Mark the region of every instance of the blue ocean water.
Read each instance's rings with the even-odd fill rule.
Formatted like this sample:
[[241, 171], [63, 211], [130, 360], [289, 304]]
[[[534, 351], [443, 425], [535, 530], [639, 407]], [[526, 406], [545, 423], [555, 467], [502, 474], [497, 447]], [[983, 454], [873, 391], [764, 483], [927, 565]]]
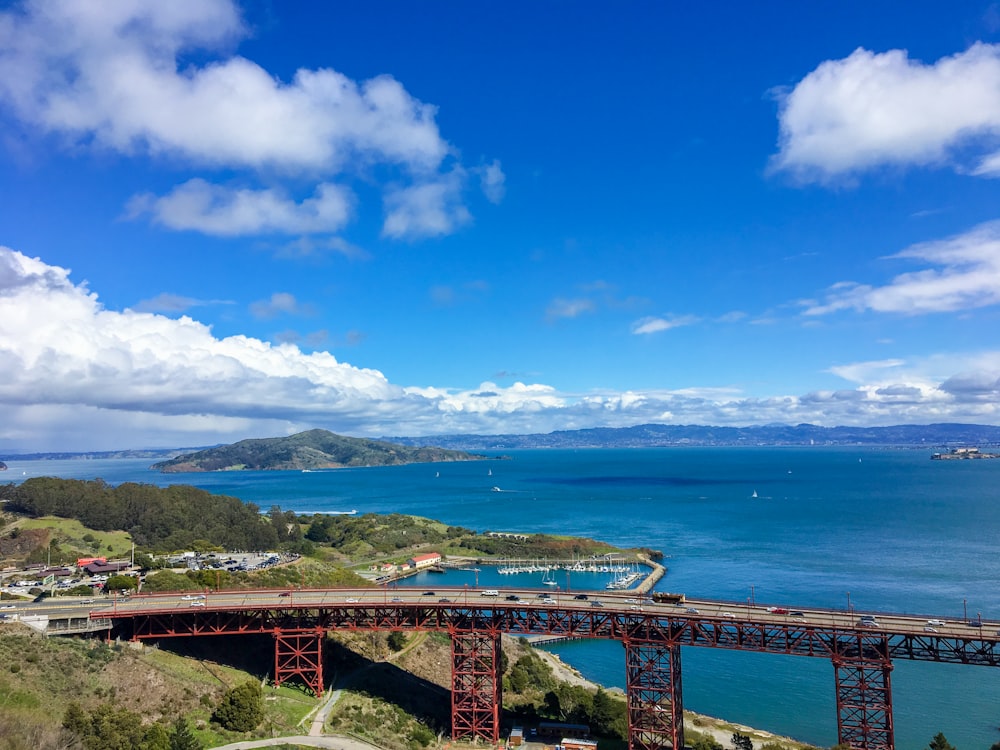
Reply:
[[[1000, 461], [930, 462], [930, 451], [831, 448], [690, 448], [511, 452], [507, 460], [313, 472], [258, 472], [164, 475], [149, 471], [145, 461], [7, 461], [10, 470], [0, 480], [19, 481], [34, 475], [105, 479], [109, 482], [188, 483], [268, 508], [273, 504], [299, 512], [341, 510], [418, 514], [479, 530], [538, 531], [595, 537], [622, 546], [647, 546], [664, 551], [669, 572], [661, 588], [744, 603], [752, 593], [757, 603], [846, 608], [848, 596], [855, 609], [897, 611], [958, 618], [966, 611], [1000, 619]], [[684, 648], [682, 653], [685, 707], [827, 747], [836, 742], [833, 667], [827, 660]], [[985, 749], [1000, 739], [1000, 670], [898, 661], [892, 674], [897, 748], [919, 750], [940, 730], [960, 750]], [[624, 656], [620, 643], [570, 642], [550, 647], [587, 676], [611, 687], [624, 685]], [[509, 582], [485, 567], [478, 582], [497, 585]], [[579, 574], [559, 584], [579, 588], [592, 584]], [[463, 584], [471, 573], [449, 574], [446, 584]]]

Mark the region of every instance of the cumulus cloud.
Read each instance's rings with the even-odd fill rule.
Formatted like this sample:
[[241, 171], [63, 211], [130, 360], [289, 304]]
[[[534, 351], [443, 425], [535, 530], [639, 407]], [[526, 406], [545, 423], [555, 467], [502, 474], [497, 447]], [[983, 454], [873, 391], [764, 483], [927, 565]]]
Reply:
[[277, 190], [233, 189], [209, 183], [201, 179], [193, 179], [175, 188], [169, 195], [157, 198], [149, 194], [133, 197], [127, 209], [131, 217], [149, 213], [155, 222], [175, 230], [192, 230], [219, 236], [239, 236], [263, 234], [307, 234], [336, 232], [343, 228], [351, 217], [353, 200], [351, 191], [341, 186], [325, 183], [318, 185], [314, 196], [297, 203]]
[[[234, 189], [200, 179], [188, 181], [164, 196], [138, 195], [130, 206], [131, 215], [147, 215], [166, 228], [218, 235], [335, 233], [352, 218], [353, 196], [347, 187], [331, 183], [330, 177], [364, 174], [369, 181], [375, 164], [393, 181], [386, 195], [385, 237], [409, 238], [449, 234], [470, 221], [460, 197], [470, 172], [455, 164], [456, 151], [438, 132], [435, 107], [411, 96], [400, 82], [385, 74], [359, 83], [332, 69], [298, 69], [288, 82], [279, 79], [253, 61], [231, 52], [249, 33], [233, 0], [180, 0], [164, 3], [38, 0], [0, 13], [0, 104], [33, 131], [55, 135], [61, 143], [160, 159], [198, 168], [239, 171], [274, 183], [290, 177], [317, 181], [315, 196], [298, 202], [274, 187]], [[503, 196], [504, 176], [498, 160], [479, 169], [482, 190], [489, 200], [497, 203]]]
[[298, 70], [290, 83], [281, 82], [254, 62], [236, 55], [199, 66], [179, 63], [185, 55], [223, 52], [248, 34], [235, 4], [227, 0], [179, 0], [169, 3], [116, 2], [111, 4], [94, 0], [72, 3], [43, 0], [3, 14], [0, 26], [0, 93], [27, 123], [129, 154], [139, 150], [183, 157], [194, 162], [213, 165], [338, 170], [355, 154], [423, 170], [435, 169], [449, 150], [434, 121], [435, 108], [411, 97], [397, 80], [384, 75], [360, 84], [331, 69]]
[[859, 311], [869, 310], [882, 313], [919, 314], [959, 311], [1000, 304], [1000, 222], [995, 221], [982, 224], [963, 234], [942, 240], [916, 244], [888, 258], [892, 260], [914, 261], [933, 267], [898, 275], [882, 287], [849, 282], [839, 282], [830, 288], [825, 299], [806, 303], [805, 315], [817, 316], [847, 309]]
[[457, 168], [437, 179], [429, 180], [413, 185], [389, 190], [385, 197], [385, 216], [382, 235], [398, 239], [415, 239], [450, 234], [457, 228], [471, 221], [471, 216], [461, 201], [461, 190], [465, 175], [463, 170]]
[[1000, 131], [1000, 46], [977, 43], [966, 51], [928, 64], [910, 59], [904, 49], [877, 53], [860, 48], [844, 59], [825, 61], [787, 92], [779, 93], [779, 153], [771, 160], [773, 169], [788, 171], [803, 180], [824, 181], [881, 166], [933, 165], [956, 162], [963, 148], [976, 154], [970, 170], [979, 175], [1000, 175], [1000, 152], [994, 151]]
[[[938, 421], [1000, 422], [1000, 351], [945, 355], [911, 363], [902, 359], [841, 365], [831, 371], [849, 383], [843, 388], [795, 395], [747, 396], [739, 388], [688, 388], [675, 390], [562, 392], [548, 384], [517, 382], [505, 387], [489, 381], [467, 388], [397, 385], [377, 370], [353, 366], [322, 350], [307, 354], [291, 343], [272, 344], [246, 336], [216, 337], [208, 327], [187, 316], [175, 319], [147, 312], [107, 310], [94, 292], [71, 281], [69, 271], [0, 247], [0, 434], [0, 446], [22, 450], [89, 450], [144, 446], [190, 446], [287, 433], [318, 426], [358, 436], [528, 432], [659, 422], [741, 425], [773, 422], [859, 425]], [[291, 295], [271, 297], [273, 309], [295, 309], [299, 303]]]
[[485, 196], [493, 203], [499, 203], [503, 198], [505, 194], [505, 185], [506, 177], [502, 169], [498, 160], [494, 160], [494, 162], [479, 169], [480, 174], [481, 188]]

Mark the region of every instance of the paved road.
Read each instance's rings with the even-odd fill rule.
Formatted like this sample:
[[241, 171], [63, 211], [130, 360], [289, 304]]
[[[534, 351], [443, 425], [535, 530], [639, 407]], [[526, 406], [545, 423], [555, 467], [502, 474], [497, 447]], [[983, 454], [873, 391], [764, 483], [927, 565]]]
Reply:
[[249, 741], [242, 741], [213, 748], [209, 750], [245, 750], [253, 748], [276, 746], [281, 744], [321, 748], [331, 748], [337, 750], [382, 750], [379, 747], [353, 738], [338, 736], [315, 737], [311, 736], [293, 736]]

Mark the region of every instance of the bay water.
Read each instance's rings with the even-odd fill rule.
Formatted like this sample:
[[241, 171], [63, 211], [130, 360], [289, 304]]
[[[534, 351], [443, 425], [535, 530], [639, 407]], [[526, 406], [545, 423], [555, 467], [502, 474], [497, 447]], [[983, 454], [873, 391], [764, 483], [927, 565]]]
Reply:
[[[489, 461], [304, 472], [230, 472], [163, 475], [148, 468], [148, 459], [23, 461], [11, 457], [0, 481], [19, 481], [38, 475], [168, 484], [190, 484], [257, 504], [265, 512], [272, 504], [301, 513], [339, 511], [415, 514], [480, 531], [541, 532], [591, 537], [624, 547], [649, 547], [663, 551], [668, 572], [658, 588], [706, 597], [793, 607], [828, 607], [901, 612], [952, 619], [978, 615], [1000, 620], [1000, 460], [930, 461], [931, 450], [852, 448], [752, 448], [748, 447], [513, 451]], [[684, 707], [826, 747], [837, 740], [833, 666], [825, 659], [743, 653], [685, 646], [682, 650]], [[895, 661], [892, 678], [897, 748], [919, 750], [940, 730], [958, 750], [985, 750], [1000, 739], [1000, 669], [902, 661]], [[618, 642], [576, 641], [548, 646], [585, 676], [607, 686], [624, 687], [624, 651]], [[480, 585], [534, 585], [531, 579], [504, 577], [486, 566], [477, 574], [467, 571], [433, 577], [434, 586], [472, 584], [476, 574]], [[603, 586], [604, 579], [560, 572], [559, 584], [574, 589]], [[417, 578], [413, 585], [433, 585]]]

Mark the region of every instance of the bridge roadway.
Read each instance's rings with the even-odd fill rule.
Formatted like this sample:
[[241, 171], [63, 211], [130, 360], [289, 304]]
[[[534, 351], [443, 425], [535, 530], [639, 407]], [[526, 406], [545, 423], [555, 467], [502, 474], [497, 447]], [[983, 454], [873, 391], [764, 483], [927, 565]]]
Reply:
[[[113, 623], [114, 630], [137, 639], [271, 632], [275, 638], [275, 683], [296, 676], [317, 693], [322, 693], [322, 635], [330, 630], [442, 630], [452, 637], [452, 737], [474, 737], [496, 742], [499, 738], [500, 701], [499, 648], [501, 633], [618, 639], [625, 648], [630, 750], [651, 750], [684, 746], [680, 646], [712, 647], [828, 658], [834, 663], [839, 743], [868, 750], [892, 750], [894, 743], [890, 678], [893, 658], [1000, 667], [1000, 622], [975, 618], [975, 624], [943, 616], [819, 609], [798, 609], [705, 599], [688, 599], [684, 604], [656, 603], [631, 591], [540, 592], [536, 589], [503, 588], [495, 598], [482, 589], [466, 587], [423, 590], [415, 588], [245, 591], [207, 591], [202, 594], [155, 594], [116, 599], [99, 607], [80, 603], [95, 621]], [[864, 615], [875, 616], [876, 626], [863, 624]]]
[[[477, 619], [498, 613], [517, 633], [522, 625], [544, 628], [544, 634], [585, 637], [618, 637], [624, 623], [655, 621], [662, 627], [697, 629], [690, 644], [787, 653], [796, 651], [787, 638], [778, 643], [770, 638], [754, 643], [753, 632], [787, 632], [791, 637], [809, 630], [827, 637], [841, 636], [883, 639], [890, 641], [891, 657], [1000, 666], [1000, 621], [958, 619], [942, 616], [811, 608], [799, 609], [708, 599], [687, 599], [684, 604], [658, 603], [629, 591], [541, 592], [537, 589], [503, 588], [497, 598], [483, 595], [484, 589], [447, 587], [430, 590], [407, 588], [374, 590], [370, 588], [316, 590], [210, 591], [200, 594], [164, 593], [102, 600], [103, 607], [90, 606], [92, 619], [120, 621], [142, 615], [182, 614], [201, 615], [204, 620], [212, 612], [347, 610], [362, 614], [357, 626], [364, 627], [366, 611], [387, 609], [423, 612], [423, 618], [399, 618], [395, 627], [448, 627], [475, 610]], [[701, 642], [711, 632], [743, 633], [740, 639], [711, 637]], [[875, 617], [875, 627], [860, 624], [863, 616]], [[611, 619], [619, 623], [615, 628], [608, 624]], [[441, 615], [430, 619], [431, 611]], [[913, 641], [924, 645], [915, 649]]]

